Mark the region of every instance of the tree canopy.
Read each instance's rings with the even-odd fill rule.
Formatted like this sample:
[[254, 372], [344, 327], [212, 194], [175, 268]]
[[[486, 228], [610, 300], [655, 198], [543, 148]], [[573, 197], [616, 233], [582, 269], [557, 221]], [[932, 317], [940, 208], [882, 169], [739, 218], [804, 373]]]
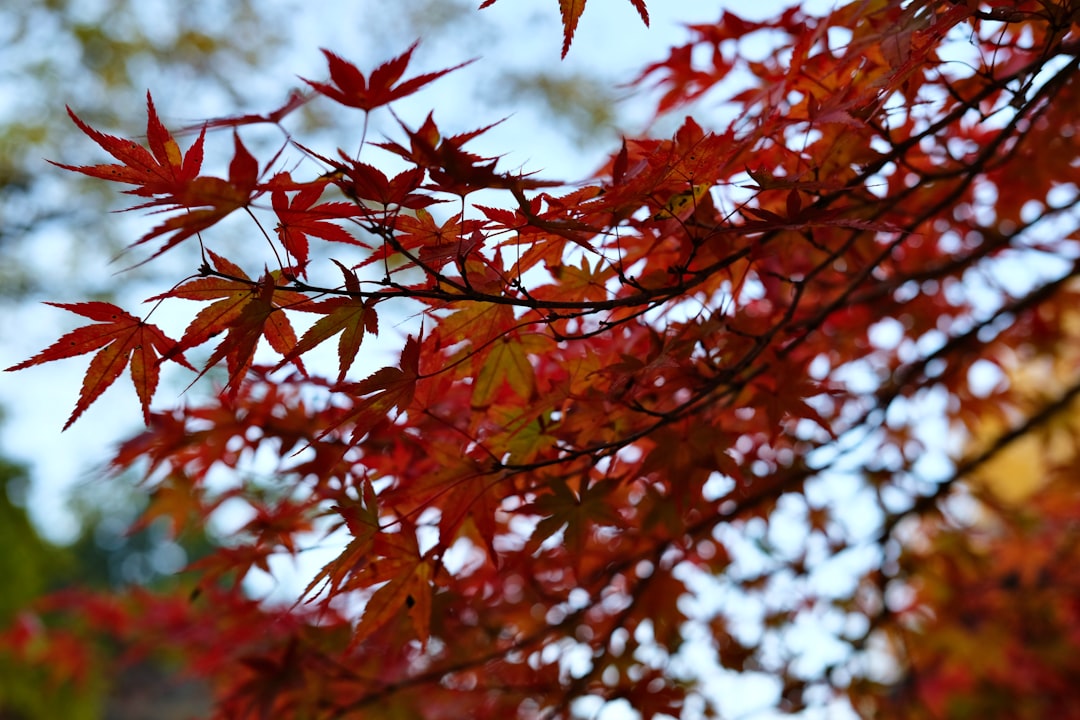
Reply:
[[[729, 701], [710, 688], [714, 677], [769, 677], [767, 701], [786, 713], [839, 702], [868, 717], [1066, 716], [1077, 673], [1075, 418], [1077, 257], [1079, 5], [1072, 1], [991, 2], [853, 1], [821, 16], [793, 7], [761, 22], [724, 11], [632, 81], [655, 93], [657, 118], [677, 118], [670, 136], [625, 137], [590, 178], [554, 180], [470, 149], [492, 126], [444, 127], [435, 109], [416, 123], [393, 111], [461, 67], [412, 68], [415, 44], [370, 70], [348, 59], [348, 48], [325, 50], [326, 72], [278, 107], [170, 129], [147, 94], [146, 134], [133, 141], [102, 130], [71, 108], [71, 119], [109, 158], [103, 162], [56, 159], [61, 168], [118, 184], [158, 222], [132, 244], [142, 263], [160, 264], [176, 246], [197, 247], [199, 260], [162, 286], [139, 311], [100, 300], [53, 303], [85, 322], [11, 371], [87, 354], [91, 360], [67, 425], [93, 416], [95, 401], [125, 373], [133, 380], [146, 429], [116, 448], [114, 469], [138, 469], [151, 499], [137, 527], [163, 518], [177, 536], [196, 535], [229, 508], [243, 507], [242, 527], [168, 589], [53, 594], [7, 633], [10, 648], [32, 662], [56, 664], [76, 638], [105, 638], [137, 653], [161, 652], [210, 685], [218, 718], [589, 717], [616, 703], [644, 717], [722, 715]], [[243, 579], [334, 542], [334, 555], [290, 602], [251, 597]], [[310, 141], [290, 124], [297, 109], [318, 102], [355, 121], [332, 146]], [[1042, 480], [1003, 495], [1002, 461], [1024, 441], [1044, 444]], [[157, 389], [163, 371], [217, 379], [211, 397], [174, 402]], [[560, 2], [566, 55], [585, 2]], [[369, 137], [369, 116], [392, 117], [393, 136]], [[1024, 368], [1045, 368], [1050, 383], [1023, 382]], [[70, 660], [60, 666], [73, 683], [85, 669]], [[757, 41], [774, 47], [764, 58], [745, 50]], [[647, 23], [646, 2], [630, 2]]]

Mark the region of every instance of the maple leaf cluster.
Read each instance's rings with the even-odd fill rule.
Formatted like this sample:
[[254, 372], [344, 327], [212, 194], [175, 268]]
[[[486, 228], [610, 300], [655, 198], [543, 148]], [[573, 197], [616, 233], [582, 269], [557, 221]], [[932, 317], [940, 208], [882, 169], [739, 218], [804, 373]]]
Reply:
[[[329, 77], [272, 113], [211, 120], [184, 153], [148, 100], [147, 148], [74, 122], [118, 163], [64, 168], [123, 184], [167, 219], [134, 243], [163, 242], [149, 260], [182, 243], [197, 244], [203, 262], [153, 302], [200, 304], [179, 339], [107, 302], [57, 304], [92, 321], [11, 370], [95, 352], [69, 426], [129, 367], [148, 427], [116, 450], [115, 468], [140, 467], [153, 494], [146, 518], [167, 517], [177, 534], [196, 529], [227, 499], [243, 498], [252, 517], [230, 542], [192, 565], [192, 598], [139, 596], [137, 603], [71, 595], [45, 611], [85, 606], [102, 631], [142, 647], [167, 645], [214, 685], [219, 717], [556, 717], [577, 712], [583, 699], [625, 700], [645, 718], [722, 705], [699, 678], [676, 670], [690, 627], [699, 627], [725, 672], [771, 672], [783, 710], [847, 692], [859, 704], [866, 659], [895, 616], [890, 594], [915, 582], [894, 562], [914, 523], [939, 511], [979, 463], [940, 459], [946, 473], [928, 474], [925, 459], [935, 451], [922, 414], [936, 396], [954, 428], [1006, 407], [1009, 390], [981, 391], [974, 368], [999, 364], [1005, 348], [1052, 354], [1076, 276], [1077, 126], [1080, 53], [1074, 2], [970, 3], [924, 1], [847, 4], [819, 18], [795, 8], [760, 23], [726, 12], [714, 23], [689, 26], [690, 41], [646, 68], [635, 83], [656, 92], [657, 114], [694, 110], [669, 137], [627, 137], [590, 180], [572, 184], [509, 170], [466, 147], [489, 128], [447, 133], [430, 114], [415, 128], [397, 118], [398, 138], [360, 142], [360, 152], [313, 149], [288, 136], [304, 162], [252, 156], [238, 129], [255, 123], [285, 127], [293, 109], [318, 98], [368, 118], [457, 68], [404, 77], [416, 45], [367, 74], [338, 54], [325, 52]], [[266, 608], [244, 598], [242, 579], [326, 537], [345, 537], [340, 553], [318, 571], [294, 608]], [[159, 411], [152, 404], [164, 362], [202, 374], [224, 367], [226, 381], [209, 399]], [[809, 617], [847, 650], [812, 673], [787, 633]], [[385, 318], [417, 314], [394, 363], [373, 370], [360, 360]], [[267, 251], [262, 271], [242, 268], [217, 223], [243, 213]], [[968, 667], [916, 698], [936, 718], [976, 684]], [[226, 179], [202, 174], [204, 137], [220, 127], [235, 133]], [[730, 606], [689, 613], [686, 603], [705, 583], [755, 609], [741, 628]], [[1057, 260], [1053, 277], [1018, 291], [1000, 276], [1037, 255]], [[1016, 410], [986, 458], [1046, 419], [1037, 406]], [[720, 97], [733, 76], [744, 82], [727, 100], [740, 110], [732, 124], [710, 127], [707, 99]], [[821, 582], [844, 557], [872, 556], [852, 587]], [[739, 49], [766, 30], [779, 50], [761, 61], [748, 60]], [[275, 463], [263, 488], [239, 481], [255, 456]], [[561, 2], [567, 50], [585, 2]], [[312, 352], [336, 344], [336, 373], [317, 373]], [[185, 358], [203, 345], [212, 348], [200, 371]], [[227, 490], [207, 479], [225, 472], [239, 479]], [[947, 586], [961, 570], [945, 567], [932, 582]], [[393, 156], [394, 174], [379, 167], [380, 152]]]

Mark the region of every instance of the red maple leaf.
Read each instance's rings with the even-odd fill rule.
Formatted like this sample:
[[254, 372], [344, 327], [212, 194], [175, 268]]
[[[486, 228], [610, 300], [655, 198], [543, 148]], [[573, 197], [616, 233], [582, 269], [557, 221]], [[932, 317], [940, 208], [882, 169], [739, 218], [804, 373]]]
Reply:
[[414, 93], [423, 86], [454, 70], [469, 64], [471, 60], [443, 70], [419, 75], [394, 86], [401, 78], [419, 42], [417, 41], [403, 54], [380, 65], [366, 78], [355, 65], [326, 49], [321, 50], [328, 61], [330, 76], [333, 85], [304, 79], [316, 91], [344, 105], [368, 111]]
[[238, 134], [234, 133], [234, 156], [230, 163], [228, 180], [210, 176], [199, 176], [182, 189], [182, 195], [170, 201], [183, 208], [184, 212], [157, 226], [137, 240], [133, 245], [140, 245], [154, 238], [174, 233], [151, 257], [156, 257], [186, 239], [210, 227], [234, 211], [247, 206], [255, 195], [262, 193], [258, 188], [258, 162], [245, 147]]
[[229, 179], [200, 175], [205, 134], [205, 128], [185, 155], [173, 137], [160, 121], [149, 92], [147, 96], [148, 114], [147, 137], [148, 149], [133, 141], [102, 133], [87, 125], [68, 107], [68, 113], [79, 128], [121, 163], [89, 166], [73, 166], [53, 162], [57, 166], [94, 177], [137, 186], [126, 193], [154, 199], [129, 209], [163, 206], [185, 209], [183, 214], [170, 218], [143, 235], [134, 245], [140, 245], [152, 239], [172, 234], [166, 242], [152, 257], [159, 255], [184, 240], [208, 228], [235, 210], [246, 206], [256, 192], [259, 170], [258, 163], [234, 132], [234, 155], [229, 167]]
[[358, 245], [363, 245], [351, 232], [331, 221], [354, 217], [359, 213], [355, 203], [335, 202], [316, 203], [322, 195], [327, 183], [323, 182], [301, 185], [297, 194], [290, 198], [287, 193], [288, 176], [274, 179], [273, 183], [277, 184], [271, 195], [272, 205], [279, 221], [276, 230], [283, 246], [296, 261], [300, 273], [303, 274], [309, 258], [309, 238], [317, 238], [329, 241]]
[[138, 196], [160, 198], [148, 204], [178, 203], [188, 185], [200, 172], [203, 156], [204, 132], [200, 136], [184, 156], [174, 138], [161, 123], [151, 97], [147, 92], [148, 119], [147, 132], [148, 150], [136, 142], [97, 131], [80, 119], [69, 106], [68, 114], [81, 130], [121, 163], [89, 166], [75, 166], [51, 162], [59, 167], [102, 179], [139, 186], [126, 192]]
[[130, 362], [132, 379], [142, 407], [144, 421], [149, 422], [149, 405], [158, 383], [160, 371], [159, 363], [164, 356], [194, 371], [181, 352], [175, 351], [176, 343], [170, 339], [157, 327], [127, 313], [114, 305], [103, 302], [70, 303], [45, 303], [62, 308], [91, 319], [98, 323], [73, 330], [33, 357], [5, 370], [11, 371], [99, 350], [92, 360], [84, 380], [78, 401], [63, 429], [68, 428], [119, 376]]
[[[565, 58], [569, 50], [578, 22], [586, 4], [586, 0], [559, 0], [560, 10], [562, 16], [564, 35], [561, 56]], [[650, 22], [645, 0], [629, 0], [640, 16], [647, 27]], [[484, 0], [478, 9], [483, 9], [494, 4], [497, 0]]]
[[362, 381], [338, 384], [335, 389], [357, 399], [352, 408], [337, 425], [350, 421], [354, 423], [352, 433], [353, 441], [357, 440], [386, 418], [387, 414], [396, 407], [399, 412], [404, 412], [412, 402], [419, 374], [420, 343], [413, 337], [409, 335], [402, 352], [398, 368], [386, 367], [380, 369]]

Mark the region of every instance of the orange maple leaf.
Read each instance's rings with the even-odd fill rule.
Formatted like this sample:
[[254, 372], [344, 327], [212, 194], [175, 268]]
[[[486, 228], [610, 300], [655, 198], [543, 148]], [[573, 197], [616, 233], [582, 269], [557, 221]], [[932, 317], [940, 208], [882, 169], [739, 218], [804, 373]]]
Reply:
[[[373, 302], [357, 297], [335, 297], [321, 302], [300, 304], [296, 309], [308, 312], [315, 312], [324, 315], [314, 323], [289, 352], [284, 354], [279, 366], [294, 360], [331, 337], [340, 333], [338, 345], [339, 371], [338, 382], [342, 381], [354, 361], [366, 332], [378, 335], [378, 321]], [[334, 260], [344, 275], [346, 289], [352, 293], [360, 293], [359, 281], [354, 273], [345, 268], [340, 262]]]
[[[168, 292], [150, 299], [175, 298], [202, 301], [212, 300], [211, 304], [199, 311], [172, 352], [180, 352], [204, 343], [225, 330], [226, 335], [207, 361], [203, 374], [220, 361], [225, 358], [229, 374], [228, 390], [235, 392], [246, 371], [251, 365], [258, 342], [264, 336], [273, 349], [283, 355], [290, 355], [297, 343], [295, 332], [283, 310], [284, 306], [296, 306], [307, 302], [306, 296], [282, 289], [278, 286], [279, 274], [267, 273], [259, 281], [252, 281], [237, 265], [207, 249], [209, 256], [218, 275], [193, 279]], [[291, 355], [290, 360], [304, 373], [304, 365], [299, 357]]]

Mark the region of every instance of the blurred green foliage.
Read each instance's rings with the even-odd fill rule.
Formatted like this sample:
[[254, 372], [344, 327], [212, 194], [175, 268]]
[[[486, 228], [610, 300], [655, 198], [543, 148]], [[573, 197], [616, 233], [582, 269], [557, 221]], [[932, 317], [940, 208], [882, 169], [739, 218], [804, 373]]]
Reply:
[[[181, 544], [170, 537], [162, 523], [155, 523], [137, 533], [128, 530], [144, 502], [128, 478], [115, 478], [88, 485], [74, 503], [84, 531], [71, 546], [58, 547], [41, 538], [28, 518], [23, 504], [29, 479], [25, 469], [0, 458], [0, 574], [4, 588], [0, 595], [0, 632], [18, 622], [42, 622], [34, 610], [35, 602], [48, 593], [74, 587], [93, 590], [117, 590], [133, 584], [162, 589], [185, 582], [184, 576], [176, 574], [188, 561], [201, 555], [211, 546], [207, 535], [187, 536]], [[120, 674], [104, 676], [105, 668], [115, 667], [105, 660], [115, 655], [120, 648], [88, 646], [91, 652], [101, 653], [101, 662], [89, 663], [90, 671], [77, 682], [54, 676], [47, 667], [25, 665], [0, 646], [0, 720], [30, 720], [81, 719], [139, 720], [150, 716], [161, 719], [191, 717], [207, 708], [206, 690], [196, 682], [177, 677], [161, 661], [151, 658], [121, 666]], [[168, 707], [160, 707], [164, 698]]]
[[[14, 500], [24, 495], [28, 480], [25, 469], [0, 458], [0, 576], [4, 588], [0, 595], [0, 628], [8, 628], [30, 603], [46, 591], [60, 586], [77, 568], [72, 554], [66, 549], [53, 546], [39, 537], [23, 509]], [[25, 666], [0, 647], [0, 720], [51, 720], [57, 718], [80, 720], [100, 717], [104, 687], [101, 677], [89, 677], [79, 686], [53, 682], [44, 668]]]

